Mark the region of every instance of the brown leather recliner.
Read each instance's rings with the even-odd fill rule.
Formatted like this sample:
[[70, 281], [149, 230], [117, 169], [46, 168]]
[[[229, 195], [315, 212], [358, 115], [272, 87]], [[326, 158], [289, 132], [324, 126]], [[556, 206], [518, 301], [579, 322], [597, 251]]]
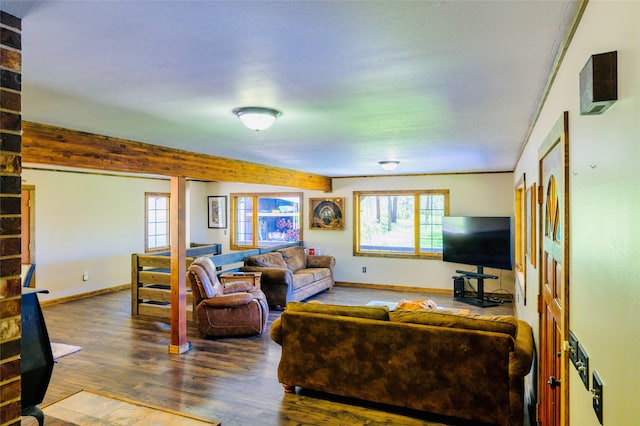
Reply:
[[193, 295], [196, 317], [201, 334], [208, 337], [242, 336], [261, 334], [266, 330], [269, 310], [266, 298], [263, 292], [253, 286], [251, 282], [236, 281], [223, 286], [218, 279], [215, 266], [211, 259], [207, 257], [199, 257], [188, 267], [187, 278], [191, 287]]

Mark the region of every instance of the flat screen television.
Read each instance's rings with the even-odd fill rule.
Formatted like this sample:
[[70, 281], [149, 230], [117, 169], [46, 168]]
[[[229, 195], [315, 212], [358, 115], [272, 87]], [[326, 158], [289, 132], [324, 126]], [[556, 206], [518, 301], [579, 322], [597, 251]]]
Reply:
[[480, 217], [444, 216], [443, 221], [443, 261], [506, 270], [512, 270], [512, 250], [511, 217]]

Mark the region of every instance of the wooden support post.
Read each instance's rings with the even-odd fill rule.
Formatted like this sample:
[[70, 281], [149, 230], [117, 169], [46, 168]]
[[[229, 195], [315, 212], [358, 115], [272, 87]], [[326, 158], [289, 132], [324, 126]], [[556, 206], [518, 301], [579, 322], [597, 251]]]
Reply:
[[138, 260], [138, 254], [132, 254], [131, 259], [131, 289], [132, 293], [131, 312], [132, 315], [139, 315], [138, 306], [139, 301], [138, 296], [138, 277], [139, 273]]
[[186, 321], [186, 276], [185, 272], [186, 252], [186, 177], [171, 177], [170, 213], [171, 270], [171, 314], [170, 318], [171, 330], [169, 353], [174, 354], [181, 354], [191, 350], [191, 343], [187, 342]]

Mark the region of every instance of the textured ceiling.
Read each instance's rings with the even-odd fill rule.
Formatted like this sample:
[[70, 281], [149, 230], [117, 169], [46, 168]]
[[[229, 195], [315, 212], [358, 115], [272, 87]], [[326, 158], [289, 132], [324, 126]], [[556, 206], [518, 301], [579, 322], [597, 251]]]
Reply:
[[[512, 171], [537, 110], [567, 25], [577, 4], [573, 1], [33, 1], [2, 0], [2, 9], [23, 18], [23, 120], [47, 124], [329, 176], [355, 176], [385, 174], [376, 163], [382, 160], [399, 160], [401, 165], [391, 174], [499, 171]], [[257, 133], [244, 128], [231, 111], [236, 107], [256, 105], [280, 109], [283, 114], [272, 128]]]

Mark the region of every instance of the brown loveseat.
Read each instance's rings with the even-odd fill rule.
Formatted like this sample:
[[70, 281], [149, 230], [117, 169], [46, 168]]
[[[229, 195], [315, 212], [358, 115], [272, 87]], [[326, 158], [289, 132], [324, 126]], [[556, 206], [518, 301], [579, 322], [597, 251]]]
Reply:
[[245, 258], [244, 265], [241, 270], [247, 272], [262, 272], [261, 287], [266, 296], [270, 306], [279, 306], [283, 307], [289, 302], [303, 300], [327, 289], [332, 289], [334, 284], [333, 270], [335, 263], [334, 256], [318, 255], [312, 256], [306, 255], [303, 247], [295, 246]]
[[278, 379], [289, 393], [296, 386], [353, 398], [398, 406], [485, 423], [503, 425], [521, 425], [523, 421], [524, 394], [523, 379], [530, 371], [533, 353], [533, 340], [531, 326], [511, 316], [500, 317], [456, 314], [444, 311], [389, 311], [387, 307], [373, 306], [349, 306], [303, 303], [290, 303], [280, 318], [273, 323], [270, 333], [273, 340], [283, 347], [278, 370]]

